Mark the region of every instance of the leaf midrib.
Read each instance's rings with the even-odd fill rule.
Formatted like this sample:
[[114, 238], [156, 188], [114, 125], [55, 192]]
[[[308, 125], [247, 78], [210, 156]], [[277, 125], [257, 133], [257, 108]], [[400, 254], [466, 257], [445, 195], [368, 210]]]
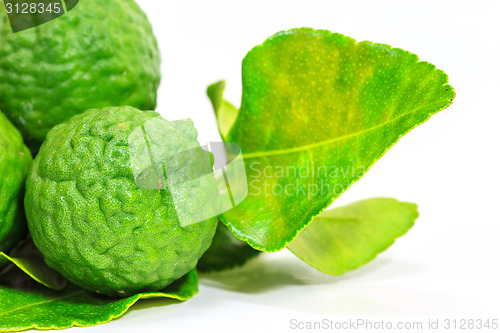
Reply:
[[4, 316], [5, 315], [19, 310], [28, 308], [43, 304], [57, 301], [74, 296], [85, 292], [82, 290], [80, 290], [60, 297], [48, 300], [43, 301], [36, 303], [30, 304], [13, 309], [6, 312], [0, 313], [0, 316]]
[[[372, 214], [363, 216], [352, 217], [346, 216], [348, 217], [325, 216], [318, 215], [317, 217], [318, 219], [327, 220], [354, 220], [359, 221], [372, 216], [376, 216], [377, 218], [381, 218], [397, 216], [401, 215], [401, 213], [399, 212], [391, 212], [393, 213], [376, 214]], [[342, 207], [337, 207], [340, 208]]]
[[340, 141], [353, 137], [364, 134], [377, 129], [408, 115], [417, 112], [422, 109], [436, 104], [441, 103], [446, 100], [440, 100], [438, 101], [421, 106], [401, 115], [384, 122], [373, 127], [356, 132], [327, 140], [297, 147], [283, 149], [264, 151], [260, 151], [252, 153], [242, 153], [243, 157], [247, 159], [260, 158], [260, 157], [269, 156], [282, 155], [286, 154], [310, 149]]

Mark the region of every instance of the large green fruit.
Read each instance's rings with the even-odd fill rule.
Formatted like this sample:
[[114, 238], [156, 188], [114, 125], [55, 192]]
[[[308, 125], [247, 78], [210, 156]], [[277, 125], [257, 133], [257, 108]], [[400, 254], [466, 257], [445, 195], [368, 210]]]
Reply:
[[21, 136], [19, 132], [0, 111], [0, 252], [9, 251], [12, 247], [26, 233], [26, 223], [24, 219], [23, 198], [26, 177], [28, 173], [28, 169], [32, 159], [30, 152], [24, 144]]
[[12, 32], [6, 16], [4, 6], [0, 4], [0, 108], [21, 131], [28, 146], [37, 151], [51, 127], [66, 121], [74, 115], [91, 108], [127, 105], [144, 110], [153, 110], [156, 106], [157, 89], [160, 81], [160, 57], [156, 40], [146, 16], [133, 0], [86, 0], [80, 1], [77, 6], [66, 14], [52, 21], [37, 27], [16, 33]]
[[[44, 256], [48, 265], [58, 271], [70, 281], [88, 290], [114, 296], [125, 296], [140, 292], [160, 290], [195, 267], [198, 260], [210, 245], [218, 222], [216, 217], [182, 227], [179, 221], [178, 209], [174, 204], [172, 187], [166, 186], [150, 165], [152, 160], [158, 161], [158, 156], [166, 156], [161, 162], [161, 173], [173, 177], [188, 179], [212, 173], [212, 163], [208, 155], [208, 165], [195, 156], [207, 156], [196, 141], [197, 133], [191, 121], [168, 122], [152, 111], [145, 112], [129, 107], [118, 107], [87, 111], [52, 129], [34, 161], [28, 178], [25, 202], [28, 225], [35, 243]], [[200, 191], [193, 187], [182, 202], [203, 209], [203, 202], [217, 194]], [[144, 139], [145, 145], [136, 144]], [[188, 151], [186, 156], [178, 152]]]

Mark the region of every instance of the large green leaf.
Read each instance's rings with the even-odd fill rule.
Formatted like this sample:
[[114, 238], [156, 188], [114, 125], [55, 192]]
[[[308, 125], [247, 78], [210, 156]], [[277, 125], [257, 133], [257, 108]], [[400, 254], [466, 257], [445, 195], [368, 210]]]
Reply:
[[399, 237], [406, 233], [413, 225], [418, 215], [416, 204], [400, 202], [394, 199], [379, 198], [366, 200], [338, 208], [326, 210], [312, 221], [295, 239], [288, 247], [293, 253], [310, 265], [325, 273], [333, 275], [341, 275], [347, 271], [352, 270], [372, 260], [381, 252], [385, 250]]
[[131, 306], [141, 299], [163, 297], [181, 301], [189, 299], [197, 293], [198, 289], [197, 273], [193, 270], [185, 276], [160, 292], [144, 293], [121, 299], [107, 297], [88, 292], [71, 285], [60, 293], [46, 288], [38, 284], [35, 285], [18, 281], [19, 277], [9, 277], [3, 281], [17, 281], [15, 287], [0, 285], [0, 331], [20, 331], [30, 329], [61, 329], [76, 326], [84, 327], [105, 323], [123, 315]]
[[214, 238], [210, 247], [200, 259], [197, 266], [197, 270], [204, 272], [218, 271], [241, 266], [253, 257], [257, 256], [260, 252], [250, 247], [247, 243], [240, 240], [233, 235], [223, 223], [219, 221]]
[[[258, 250], [277, 251], [289, 244], [303, 228], [355, 182], [360, 179], [375, 162], [406, 133], [452, 103], [456, 92], [447, 84], [448, 76], [428, 62], [419, 62], [418, 57], [412, 53], [385, 45], [356, 41], [343, 35], [309, 29], [295, 29], [278, 33], [248, 53], [243, 62], [243, 91], [242, 104], [236, 120], [224, 140], [239, 145], [243, 153], [250, 192], [243, 202], [222, 216], [223, 221], [235, 235]], [[225, 112], [217, 112], [220, 117]]]

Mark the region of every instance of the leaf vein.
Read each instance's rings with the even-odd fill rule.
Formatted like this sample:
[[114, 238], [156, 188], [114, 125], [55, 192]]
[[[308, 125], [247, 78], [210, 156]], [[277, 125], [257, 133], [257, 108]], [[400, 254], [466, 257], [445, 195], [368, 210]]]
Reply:
[[244, 158], [249, 159], [259, 158], [264, 156], [268, 156], [281, 155], [305, 150], [318, 147], [339, 141], [362, 135], [369, 132], [384, 126], [401, 118], [409, 115], [413, 113], [417, 112], [422, 109], [443, 102], [443, 99], [435, 102], [424, 105], [394, 118], [372, 127], [360, 131], [323, 141], [297, 147], [267, 151], [242, 154]]
[[57, 301], [74, 296], [85, 292], [82, 290], [76, 292], [56, 298], [36, 303], [30, 304], [13, 309], [6, 312], [0, 313], [0, 316], [2, 316], [13, 312], [31, 307], [32, 307], [46, 303], [54, 302]]

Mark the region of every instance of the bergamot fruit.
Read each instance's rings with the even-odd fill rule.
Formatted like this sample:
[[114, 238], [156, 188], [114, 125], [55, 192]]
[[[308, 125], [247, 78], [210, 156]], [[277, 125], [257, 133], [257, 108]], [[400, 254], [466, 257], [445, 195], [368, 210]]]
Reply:
[[21, 132], [28, 146], [35, 151], [39, 148], [49, 130], [54, 126], [87, 109], [126, 105], [145, 110], [153, 110], [156, 106], [157, 89], [160, 81], [160, 56], [156, 40], [147, 17], [133, 0], [84, 0], [63, 16], [37, 27], [16, 33], [12, 33], [4, 7], [0, 5], [0, 108]]
[[1, 111], [0, 114], [0, 252], [4, 252], [9, 251], [16, 242], [20, 240], [26, 231], [26, 223], [24, 218], [23, 199], [24, 195], [25, 181], [28, 173], [28, 169], [32, 159], [30, 152], [24, 144], [21, 136], [19, 132], [10, 122]]
[[217, 225], [217, 217], [181, 225], [179, 216], [184, 216], [177, 207], [186, 205], [197, 210], [203, 209], [205, 202], [218, 194], [200, 190], [190, 180], [213, 172], [211, 156], [201, 148], [196, 140], [197, 134], [191, 120], [168, 122], [152, 111], [143, 112], [131, 107], [113, 107], [86, 111], [51, 129], [34, 162], [28, 177], [25, 202], [28, 225], [35, 244], [44, 256], [48, 265], [58, 271], [71, 282], [88, 290], [112, 296], [126, 296], [140, 292], [160, 290], [195, 267], [198, 260], [210, 245]]

